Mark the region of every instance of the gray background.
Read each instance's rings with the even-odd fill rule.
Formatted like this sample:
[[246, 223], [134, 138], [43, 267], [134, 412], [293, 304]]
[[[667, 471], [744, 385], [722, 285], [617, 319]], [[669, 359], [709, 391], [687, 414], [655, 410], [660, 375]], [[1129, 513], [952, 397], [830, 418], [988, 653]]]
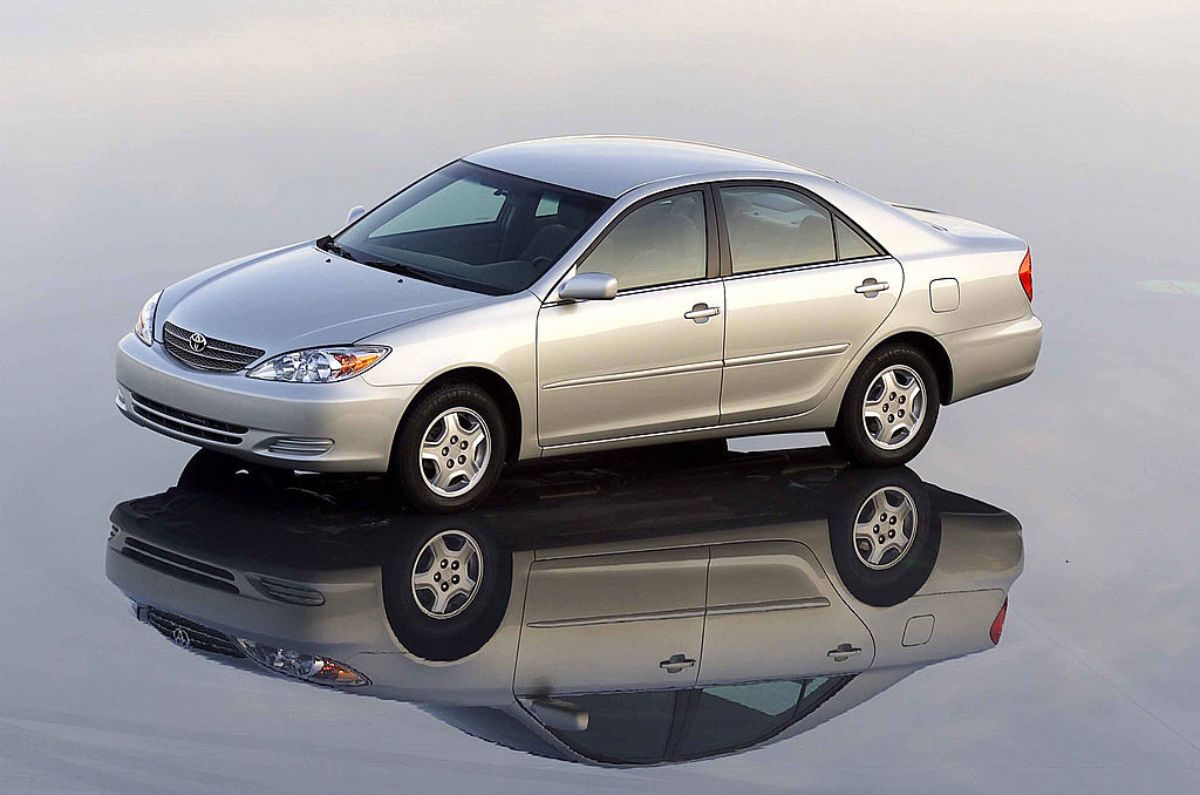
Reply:
[[[1200, 443], [1200, 277], [1195, 256], [1200, 168], [1200, 14], [1196, 3], [745, 3], [354, 4], [26, 3], [0, 2], [0, 532], [0, 791], [336, 790], [613, 791], [1008, 792], [1193, 792], [1200, 783], [1200, 638], [1197, 631]], [[149, 292], [211, 263], [331, 231], [354, 203], [373, 204], [433, 166], [478, 148], [521, 138], [580, 132], [642, 133], [709, 141], [794, 160], [887, 199], [947, 210], [1011, 230], [1032, 242], [1038, 313], [1048, 326], [1039, 371], [1023, 385], [948, 408], [931, 445], [913, 464], [924, 479], [1005, 506], [1025, 524], [1026, 572], [1013, 589], [1005, 639], [995, 651], [922, 670], [866, 704], [797, 739], [731, 759], [639, 772], [606, 772], [528, 757], [471, 740], [406, 705], [354, 698], [227, 669], [173, 648], [133, 620], [103, 574], [103, 544], [111, 505], [170, 486], [191, 449], [129, 426], [113, 409], [112, 348]], [[817, 443], [810, 437], [743, 444]]]

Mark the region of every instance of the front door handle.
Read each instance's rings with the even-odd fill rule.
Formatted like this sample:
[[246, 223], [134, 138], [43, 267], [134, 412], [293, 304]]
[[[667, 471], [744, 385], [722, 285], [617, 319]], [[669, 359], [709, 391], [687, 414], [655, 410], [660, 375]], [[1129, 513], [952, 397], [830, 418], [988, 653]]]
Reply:
[[667, 659], [660, 662], [659, 666], [664, 669], [667, 673], [677, 673], [687, 668], [694, 667], [696, 660], [685, 657], [686, 655], [677, 653], [672, 655]]
[[842, 662], [853, 656], [860, 654], [862, 649], [854, 646], [849, 643], [842, 643], [837, 648], [827, 651], [827, 656], [835, 662]]
[[868, 298], [872, 298], [876, 297], [878, 293], [888, 290], [890, 285], [886, 282], [882, 282], [872, 278], [866, 278], [859, 286], [855, 287], [855, 292], [863, 295]]
[[683, 318], [692, 320], [698, 324], [706, 323], [709, 318], [719, 315], [721, 311], [719, 307], [710, 307], [705, 303], [696, 303], [690, 311], [684, 313]]

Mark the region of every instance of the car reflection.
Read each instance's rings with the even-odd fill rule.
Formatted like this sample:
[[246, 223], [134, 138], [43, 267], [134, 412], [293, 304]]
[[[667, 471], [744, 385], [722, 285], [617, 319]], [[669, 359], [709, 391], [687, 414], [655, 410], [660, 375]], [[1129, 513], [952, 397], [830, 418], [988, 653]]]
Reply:
[[680, 762], [739, 752], [797, 735], [855, 706], [923, 666], [993, 648], [1002, 630], [1009, 588], [1023, 567], [1020, 525], [1012, 515], [977, 500], [925, 483], [909, 469], [855, 470], [811, 451], [740, 453], [703, 444], [628, 455], [616, 466], [602, 456], [512, 474], [488, 509], [449, 517], [405, 515], [391, 510], [382, 491], [367, 481], [252, 471], [200, 452], [166, 493], [121, 503], [114, 508], [106, 559], [108, 577], [134, 604], [137, 616], [180, 647], [247, 668], [421, 706], [427, 713], [478, 738], [534, 754], [590, 764], [627, 766]]

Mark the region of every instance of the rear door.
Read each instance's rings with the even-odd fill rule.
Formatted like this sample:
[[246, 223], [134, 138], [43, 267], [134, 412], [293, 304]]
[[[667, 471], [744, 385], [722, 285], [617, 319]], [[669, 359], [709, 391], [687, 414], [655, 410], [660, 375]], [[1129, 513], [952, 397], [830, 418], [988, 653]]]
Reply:
[[901, 289], [902, 268], [828, 206], [799, 189], [778, 184], [725, 183], [717, 189], [727, 312], [720, 412], [722, 422], [742, 421], [802, 413], [816, 407], [837, 377], [893, 309]]
[[517, 696], [660, 688], [687, 688], [695, 683], [700, 664], [704, 624], [707, 547], [695, 547], [536, 560], [531, 566], [514, 685]]
[[842, 601], [809, 547], [796, 541], [754, 541], [711, 546], [703, 658], [698, 679], [700, 685], [860, 672], [871, 665], [874, 654], [872, 636], [858, 616]]

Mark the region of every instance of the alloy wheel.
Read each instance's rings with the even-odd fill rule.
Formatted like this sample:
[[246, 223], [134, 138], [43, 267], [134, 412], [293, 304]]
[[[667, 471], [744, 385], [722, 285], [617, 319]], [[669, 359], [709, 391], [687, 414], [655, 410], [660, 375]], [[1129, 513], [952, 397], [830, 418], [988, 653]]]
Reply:
[[469, 534], [456, 530], [448, 530], [437, 534], [423, 546], [414, 563], [411, 578], [412, 595], [418, 607], [425, 615], [435, 619], [449, 619], [462, 613], [474, 600], [483, 576], [483, 557], [479, 544]]
[[896, 450], [908, 444], [917, 434], [925, 420], [927, 392], [924, 383], [917, 372], [907, 365], [892, 365], [879, 373], [872, 381], [865, 395], [862, 408], [862, 423], [868, 437], [875, 446], [885, 450]]
[[426, 486], [437, 495], [450, 498], [462, 496], [473, 489], [480, 481], [489, 464], [492, 444], [488, 427], [479, 414], [468, 408], [458, 407], [442, 412], [430, 424], [422, 437], [418, 465]]
[[857, 513], [853, 530], [854, 545], [859, 561], [868, 568], [875, 570], [884, 570], [893, 567], [903, 559], [912, 547], [919, 519], [915, 501], [907, 491], [895, 486], [887, 486], [876, 491], [866, 499]]

